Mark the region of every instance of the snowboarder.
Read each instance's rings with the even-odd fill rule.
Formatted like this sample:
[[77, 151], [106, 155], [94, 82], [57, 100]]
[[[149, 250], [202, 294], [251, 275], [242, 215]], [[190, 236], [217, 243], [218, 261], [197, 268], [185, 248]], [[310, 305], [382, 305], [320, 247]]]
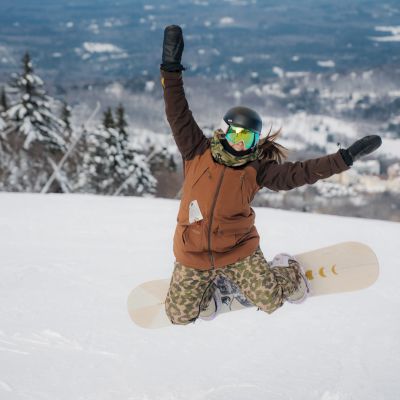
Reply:
[[221, 128], [214, 131], [212, 138], [207, 138], [197, 124], [188, 105], [183, 86], [181, 61], [184, 45], [182, 29], [177, 24], [165, 27], [160, 72], [165, 104], [166, 116], [184, 163], [184, 183], [173, 243], [175, 262], [169, 289], [165, 303], [166, 313], [173, 324], [189, 324], [199, 318], [211, 302], [215, 301], [213, 280], [221, 274], [237, 285], [245, 297], [260, 309], [271, 314], [286, 301], [294, 303], [302, 302], [308, 296], [309, 288], [301, 266], [292, 255], [282, 254], [275, 257], [272, 263], [267, 262], [259, 246], [259, 236], [254, 224], [255, 214], [250, 204], [257, 191], [264, 187], [277, 191], [288, 190], [323, 179], [349, 169], [353, 162], [362, 156], [370, 153], [380, 146], [382, 140], [378, 135], [367, 136], [357, 141], [348, 148], [329, 155], [300, 162], [283, 162], [287, 149], [275, 142], [279, 132], [262, 137], [262, 121], [258, 113], [248, 107], [240, 106], [229, 109], [224, 116]]

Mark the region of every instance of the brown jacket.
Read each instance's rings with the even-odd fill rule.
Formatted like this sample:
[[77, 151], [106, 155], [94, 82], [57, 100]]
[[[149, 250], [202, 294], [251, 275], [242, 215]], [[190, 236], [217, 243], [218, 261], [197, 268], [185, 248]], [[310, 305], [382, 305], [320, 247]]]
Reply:
[[[255, 213], [250, 204], [258, 190], [265, 187], [275, 191], [292, 189], [307, 184], [312, 184], [319, 180], [349, 169], [339, 152], [322, 157], [301, 162], [286, 162], [279, 164], [275, 161], [264, 159], [253, 161], [240, 167], [229, 167], [215, 162], [211, 154], [210, 139], [206, 138], [194, 119], [188, 106], [183, 86], [182, 72], [167, 72], [160, 70], [165, 103], [166, 115], [176, 143], [184, 161], [184, 178], [183, 191], [177, 221], [173, 244], [174, 253], [176, 260], [187, 266], [203, 270], [222, 267], [244, 258], [251, 254], [259, 246], [259, 235], [254, 225]], [[189, 223], [189, 204], [196, 199], [203, 219], [197, 222]]]

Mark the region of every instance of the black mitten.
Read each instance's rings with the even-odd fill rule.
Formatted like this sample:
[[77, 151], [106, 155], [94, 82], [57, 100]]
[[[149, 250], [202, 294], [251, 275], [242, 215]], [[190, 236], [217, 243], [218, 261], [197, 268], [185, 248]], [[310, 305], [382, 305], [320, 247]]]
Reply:
[[161, 69], [165, 71], [172, 72], [176, 72], [186, 70], [181, 64], [181, 60], [184, 47], [184, 43], [182, 31], [181, 27], [177, 25], [170, 25], [165, 28], [164, 33], [163, 48]]
[[351, 146], [346, 149], [341, 149], [339, 150], [345, 162], [348, 166], [352, 165], [354, 161], [358, 160], [361, 157], [371, 153], [377, 149], [382, 143], [382, 138], [378, 135], [370, 135], [362, 138], [353, 143]]

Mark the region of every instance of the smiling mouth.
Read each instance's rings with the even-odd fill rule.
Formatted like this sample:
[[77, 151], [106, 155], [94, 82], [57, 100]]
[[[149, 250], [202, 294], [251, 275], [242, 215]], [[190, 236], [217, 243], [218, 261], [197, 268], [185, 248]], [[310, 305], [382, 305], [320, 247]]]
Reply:
[[237, 149], [244, 149], [244, 143], [242, 140], [241, 142], [234, 144], [230, 145], [234, 148]]

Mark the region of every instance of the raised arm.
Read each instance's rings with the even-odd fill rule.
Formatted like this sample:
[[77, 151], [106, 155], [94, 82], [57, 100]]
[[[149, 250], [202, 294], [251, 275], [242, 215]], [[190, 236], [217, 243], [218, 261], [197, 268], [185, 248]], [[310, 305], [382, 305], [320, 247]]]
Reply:
[[161, 82], [163, 88], [166, 116], [171, 128], [176, 144], [184, 159], [188, 160], [203, 152], [208, 145], [208, 141], [194, 119], [186, 98], [183, 85], [182, 71], [186, 69], [181, 65], [181, 58], [184, 46], [182, 31], [180, 27], [176, 25], [170, 25], [165, 28], [164, 35], [162, 62], [160, 66]]

